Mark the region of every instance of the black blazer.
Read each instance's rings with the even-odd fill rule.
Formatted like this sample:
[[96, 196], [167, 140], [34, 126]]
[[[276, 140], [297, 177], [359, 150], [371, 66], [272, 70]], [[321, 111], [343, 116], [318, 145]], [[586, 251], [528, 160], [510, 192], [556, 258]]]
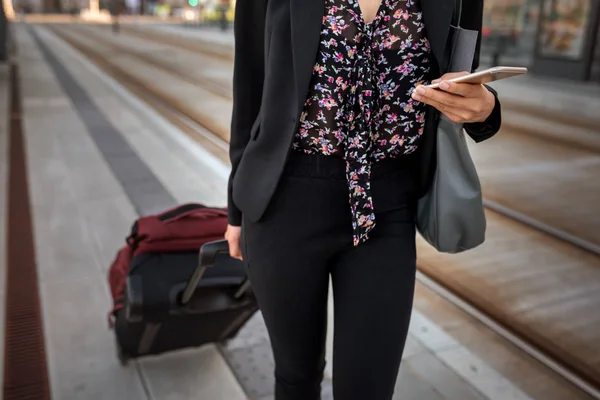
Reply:
[[[267, 207], [282, 174], [302, 109], [309, 90], [313, 67], [317, 56], [325, 0], [237, 0], [234, 26], [235, 38], [235, 53], [233, 87], [233, 109], [230, 144], [231, 171], [228, 190], [229, 224], [241, 225], [242, 213], [250, 222], [259, 220]], [[444, 71], [445, 55], [455, 0], [420, 0], [428, 37], [434, 58], [435, 76]], [[419, 173], [422, 193], [427, 190], [435, 169], [435, 133], [439, 112], [431, 107], [427, 112], [425, 130], [419, 146], [421, 166]], [[494, 111], [485, 123], [465, 124], [465, 130], [476, 141], [485, 140], [497, 132], [500, 126], [500, 106], [498, 100]], [[483, 0], [463, 0], [461, 23], [462, 28], [481, 31], [483, 7]], [[478, 44], [473, 70], [478, 66], [479, 48]]]

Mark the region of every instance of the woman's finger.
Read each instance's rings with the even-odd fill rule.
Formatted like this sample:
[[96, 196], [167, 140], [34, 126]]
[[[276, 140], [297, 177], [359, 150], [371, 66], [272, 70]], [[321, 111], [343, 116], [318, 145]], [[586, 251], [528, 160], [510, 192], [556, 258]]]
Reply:
[[457, 122], [468, 122], [472, 117], [473, 113], [464, 107], [456, 107], [448, 104], [444, 102], [439, 101], [432, 98], [422, 98], [422, 102], [432, 106], [441, 112], [447, 115], [452, 121]]
[[439, 89], [445, 92], [464, 97], [477, 97], [477, 93], [482, 89], [480, 84], [459, 83], [446, 81], [442, 81], [439, 85]]
[[481, 101], [477, 93], [468, 93], [474, 97], [468, 96], [461, 96], [439, 90], [421, 87], [418, 87], [413, 93], [413, 98], [418, 101], [424, 102], [433, 106], [432, 102], [442, 104], [446, 107], [454, 108], [462, 110], [466, 112], [476, 112], [480, 107]]
[[463, 97], [458, 96], [438, 90], [420, 86], [415, 89], [412, 95], [413, 99], [433, 105], [431, 102], [440, 103], [447, 107], [458, 108], [464, 108], [465, 100]]

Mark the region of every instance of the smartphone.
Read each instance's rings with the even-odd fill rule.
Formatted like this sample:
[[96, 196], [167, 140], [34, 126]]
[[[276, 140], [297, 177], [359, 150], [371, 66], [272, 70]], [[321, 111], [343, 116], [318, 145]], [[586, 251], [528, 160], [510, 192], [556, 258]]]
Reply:
[[[498, 80], [522, 75], [528, 72], [526, 67], [510, 67], [498, 66], [452, 79], [449, 79], [448, 82], [466, 83], [475, 84], [483, 84]], [[425, 86], [427, 87], [437, 89], [440, 83], [436, 83]]]

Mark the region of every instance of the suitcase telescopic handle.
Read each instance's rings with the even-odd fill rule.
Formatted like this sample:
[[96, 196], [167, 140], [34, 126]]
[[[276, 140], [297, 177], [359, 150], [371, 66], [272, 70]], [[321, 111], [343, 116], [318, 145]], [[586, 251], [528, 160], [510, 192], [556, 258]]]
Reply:
[[185, 288], [181, 298], [181, 304], [187, 304], [190, 300], [194, 293], [198, 284], [202, 278], [207, 268], [214, 266], [218, 255], [221, 254], [225, 254], [229, 253], [228, 241], [224, 240], [215, 241], [207, 243], [202, 246], [199, 253], [199, 263], [192, 276]]
[[225, 240], [220, 240], [207, 243], [202, 246], [200, 250], [199, 257], [199, 266], [211, 267], [215, 265], [216, 259], [219, 254], [229, 254], [229, 249], [228, 242]]

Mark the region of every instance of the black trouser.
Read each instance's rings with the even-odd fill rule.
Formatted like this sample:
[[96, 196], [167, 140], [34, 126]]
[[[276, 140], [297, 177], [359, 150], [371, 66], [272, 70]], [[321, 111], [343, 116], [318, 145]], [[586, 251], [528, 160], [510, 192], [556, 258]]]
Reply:
[[344, 162], [331, 157], [299, 155], [293, 151], [289, 165], [264, 217], [257, 223], [243, 222], [243, 252], [253, 286], [269, 332], [275, 360], [276, 400], [314, 400], [320, 398], [320, 388], [325, 362], [325, 347], [329, 275], [332, 279], [334, 299], [334, 342], [333, 383], [335, 400], [390, 400], [392, 396], [408, 329], [414, 289], [416, 256], [414, 216], [415, 204], [414, 188], [407, 163], [382, 163], [372, 170], [372, 189], [377, 224], [366, 243], [353, 248], [348, 189], [344, 176]]

